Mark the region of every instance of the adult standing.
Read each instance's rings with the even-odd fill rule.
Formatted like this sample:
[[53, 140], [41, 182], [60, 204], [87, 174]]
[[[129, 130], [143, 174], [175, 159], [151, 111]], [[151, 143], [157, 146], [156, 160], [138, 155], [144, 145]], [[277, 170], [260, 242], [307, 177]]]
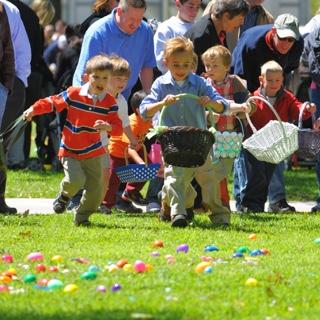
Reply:
[[153, 69], [156, 65], [154, 53], [153, 32], [146, 22], [142, 21], [144, 15], [146, 10], [146, 0], [120, 0], [118, 7], [113, 10], [111, 14], [99, 20], [89, 27], [84, 37], [78, 64], [74, 75], [73, 82], [74, 85], [81, 85], [86, 62], [93, 56], [100, 53], [110, 54], [115, 53], [128, 61], [132, 72], [127, 85], [123, 92], [124, 97], [128, 99], [132, 89], [138, 79], [139, 75], [143, 89], [149, 93], [153, 80]]
[[[8, 18], [12, 43], [13, 44], [15, 68], [15, 77], [12, 92], [8, 97], [1, 125], [1, 130], [4, 131], [8, 126], [11, 123], [21, 115], [23, 111], [25, 99], [25, 89], [27, 86], [27, 79], [31, 71], [31, 50], [27, 34], [18, 9], [11, 2], [4, 0], [0, 0], [0, 2], [4, 5]], [[17, 212], [16, 208], [13, 208], [6, 205], [5, 198], [6, 179], [7, 177], [6, 168], [5, 166], [0, 169], [0, 213], [15, 213]]]
[[[249, 11], [245, 17], [243, 25], [238, 28], [232, 32], [228, 33], [226, 37], [229, 50], [232, 52], [237, 42], [239, 37], [243, 32], [252, 27], [258, 25], [270, 24], [274, 22], [274, 19], [272, 15], [262, 4], [265, 0], [246, 0], [249, 5]], [[211, 8], [217, 0], [211, 0], [202, 14], [205, 15], [210, 12]]]
[[243, 0], [222, 0], [220, 1], [215, 1], [211, 8], [210, 13], [200, 18], [185, 34], [186, 37], [191, 39], [194, 45], [194, 52], [198, 55], [199, 61], [197, 70], [197, 74], [202, 74], [205, 70], [204, 66], [201, 60], [201, 55], [209, 48], [215, 45], [220, 44], [227, 47], [226, 37], [226, 33], [233, 31], [243, 24], [246, 15], [249, 9], [247, 2]]
[[[244, 32], [240, 38], [233, 52], [232, 67], [232, 72], [238, 75], [247, 81], [247, 88], [252, 92], [259, 88], [259, 83], [260, 67], [268, 61], [273, 60], [279, 63], [283, 70], [285, 75], [287, 75], [299, 66], [300, 57], [303, 49], [303, 38], [300, 36], [298, 19], [290, 14], [283, 14], [278, 16], [273, 25], [265, 25], [252, 27]], [[286, 198], [284, 180], [284, 163], [282, 162], [276, 166], [269, 188], [269, 211], [274, 212], [280, 212], [295, 211], [295, 208], [288, 204]], [[240, 207], [240, 198], [241, 190], [244, 190], [247, 183], [245, 168], [243, 164], [243, 160], [240, 155], [235, 161], [234, 166], [234, 192], [238, 210]]]

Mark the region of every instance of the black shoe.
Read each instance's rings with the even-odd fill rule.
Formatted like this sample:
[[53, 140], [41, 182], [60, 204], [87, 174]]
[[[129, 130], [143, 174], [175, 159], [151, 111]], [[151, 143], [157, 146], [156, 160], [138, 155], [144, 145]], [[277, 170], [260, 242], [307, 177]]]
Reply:
[[187, 218], [186, 218], [188, 222], [191, 222], [194, 218], [194, 213], [193, 208], [186, 208], [187, 216]]
[[115, 208], [117, 211], [125, 213], [140, 213], [144, 212], [141, 210], [143, 209], [137, 208], [130, 202], [122, 200], [121, 200], [116, 204]]
[[246, 207], [242, 205], [241, 205], [237, 207], [237, 212], [241, 214], [246, 213], [260, 213], [265, 211], [263, 210], [259, 210], [248, 207]]
[[70, 211], [76, 207], [80, 205], [80, 201], [82, 197], [83, 191], [84, 190], [81, 190], [73, 196], [69, 201], [67, 206], [67, 210]]
[[268, 211], [276, 213], [281, 212], [285, 213], [286, 212], [294, 212], [297, 210], [292, 206], [291, 206], [287, 203], [286, 199], [281, 199], [281, 200], [273, 204], [269, 204], [269, 206]]
[[17, 213], [17, 209], [13, 207], [9, 207], [4, 201], [0, 203], [0, 214], [15, 214]]
[[74, 221], [74, 225], [78, 227], [78, 226], [82, 226], [87, 227], [91, 226], [91, 225], [90, 221], [86, 220], [82, 221], [78, 222], [80, 221]]
[[121, 194], [121, 199], [128, 202], [133, 202], [137, 204], [138, 205], [147, 205], [148, 203], [149, 202], [145, 199], [143, 197], [139, 192], [133, 192], [129, 193], [125, 191], [124, 191], [122, 195]]
[[174, 228], [184, 228], [188, 226], [188, 222], [187, 221], [186, 216], [178, 214], [179, 215], [174, 216], [172, 219], [171, 226]]
[[313, 207], [311, 208], [311, 212], [315, 213], [320, 212], [320, 203], [318, 203]]
[[54, 200], [53, 205], [53, 210], [57, 213], [62, 213], [66, 210], [68, 203], [70, 199], [67, 197], [61, 194], [59, 194], [57, 198]]

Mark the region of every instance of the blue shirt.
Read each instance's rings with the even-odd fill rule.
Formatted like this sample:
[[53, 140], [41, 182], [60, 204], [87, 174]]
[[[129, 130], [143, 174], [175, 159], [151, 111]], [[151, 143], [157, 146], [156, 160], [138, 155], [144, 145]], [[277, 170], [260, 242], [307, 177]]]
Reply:
[[85, 34], [80, 55], [79, 60], [73, 79], [73, 85], [78, 86], [82, 84], [81, 78], [85, 70], [86, 62], [92, 57], [98, 54], [104, 53], [107, 54], [115, 54], [120, 56], [128, 61], [131, 69], [131, 75], [125, 89], [122, 93], [126, 99], [129, 97], [132, 87], [134, 86], [138, 79], [141, 69], [146, 67], [153, 68], [156, 66], [156, 62], [154, 54], [153, 34], [151, 29], [146, 22], [142, 21], [141, 24], [133, 34], [128, 34], [122, 31], [118, 26], [115, 20], [115, 9], [107, 16], [100, 19], [91, 25]]
[[[156, 79], [152, 86], [150, 94], [146, 97], [145, 97], [140, 106], [140, 112], [143, 118], [147, 118], [146, 113], [148, 105], [162, 101], [168, 94], [177, 95], [183, 93], [189, 93], [199, 96], [208, 96], [213, 100], [222, 102], [224, 106], [224, 113], [229, 107], [229, 102], [222, 97], [212, 86], [207, 83], [205, 79], [191, 72], [182, 86], [179, 86], [173, 78], [170, 71]], [[197, 103], [196, 100], [186, 97], [169, 106], [164, 110], [161, 123], [160, 125], [171, 127], [172, 126], [191, 126], [203, 129], [207, 128], [205, 108]]]

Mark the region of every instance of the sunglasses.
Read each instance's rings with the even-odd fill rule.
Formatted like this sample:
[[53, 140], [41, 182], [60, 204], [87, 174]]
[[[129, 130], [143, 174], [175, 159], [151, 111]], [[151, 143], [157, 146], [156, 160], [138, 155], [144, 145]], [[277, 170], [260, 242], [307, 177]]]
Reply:
[[280, 42], [281, 41], [286, 41], [290, 43], [293, 43], [295, 40], [295, 38], [291, 37], [279, 38], [281, 37], [277, 36]]

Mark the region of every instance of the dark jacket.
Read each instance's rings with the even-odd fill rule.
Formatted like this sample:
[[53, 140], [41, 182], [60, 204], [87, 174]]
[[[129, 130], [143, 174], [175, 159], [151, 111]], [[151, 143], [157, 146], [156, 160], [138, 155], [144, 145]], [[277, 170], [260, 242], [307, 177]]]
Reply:
[[309, 34], [308, 34], [304, 40], [304, 50], [302, 56], [302, 61], [304, 65], [308, 66], [311, 78], [318, 86], [319, 88], [320, 84], [320, 27], [318, 27], [318, 28], [314, 30]]
[[13, 47], [11, 39], [9, 23], [5, 9], [0, 2], [0, 82], [10, 91], [12, 90], [15, 74], [15, 69], [14, 54]]
[[101, 18], [107, 15], [112, 11], [108, 12], [105, 10], [101, 10], [97, 12], [94, 12], [80, 24], [79, 31], [80, 35], [83, 36], [87, 30], [91, 25], [92, 24]]
[[[218, 35], [214, 25], [210, 16], [211, 15], [205, 15], [198, 20], [185, 34], [185, 37], [189, 38], [193, 43], [195, 52], [198, 56], [198, 67], [196, 73], [200, 75], [205, 71], [205, 69], [201, 59], [201, 55], [208, 49], [213, 46], [221, 43]], [[227, 46], [226, 39], [223, 44], [226, 48]]]
[[247, 87], [251, 93], [259, 87], [259, 81], [260, 69], [263, 64], [270, 60], [273, 60], [279, 63], [283, 69], [285, 74], [287, 74], [298, 67], [303, 48], [303, 39], [301, 36], [294, 44], [287, 54], [281, 54], [269, 47], [266, 42], [266, 34], [272, 29], [273, 25], [269, 24], [269, 25], [256, 26], [249, 29], [242, 34], [232, 54], [232, 61], [231, 72], [238, 75], [247, 81]]

